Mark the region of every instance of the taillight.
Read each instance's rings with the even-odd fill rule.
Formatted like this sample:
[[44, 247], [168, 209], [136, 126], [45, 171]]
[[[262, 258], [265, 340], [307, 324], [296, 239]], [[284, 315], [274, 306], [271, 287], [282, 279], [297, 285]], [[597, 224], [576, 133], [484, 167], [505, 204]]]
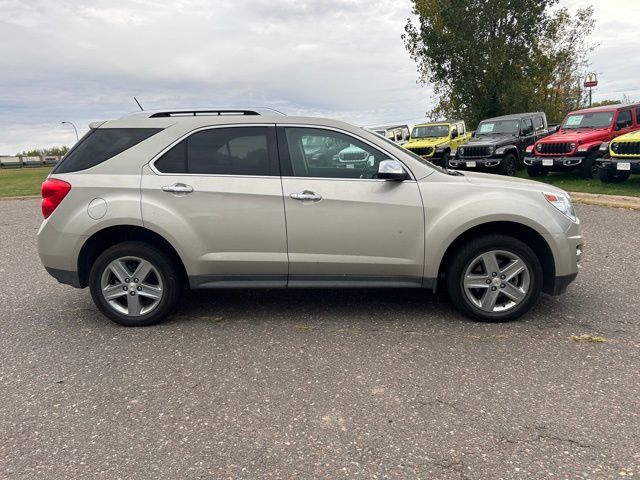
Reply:
[[42, 184], [42, 213], [45, 219], [47, 219], [62, 201], [71, 189], [71, 185], [64, 181], [57, 179], [47, 179]]

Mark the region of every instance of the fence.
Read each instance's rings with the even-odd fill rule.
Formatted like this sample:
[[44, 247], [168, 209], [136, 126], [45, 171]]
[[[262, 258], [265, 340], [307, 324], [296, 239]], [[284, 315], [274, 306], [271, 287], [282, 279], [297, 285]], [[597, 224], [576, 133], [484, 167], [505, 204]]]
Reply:
[[51, 156], [45, 155], [43, 156], [0, 156], [0, 168], [4, 169], [7, 168], [21, 168], [30, 167], [53, 166], [63, 157], [59, 156]]

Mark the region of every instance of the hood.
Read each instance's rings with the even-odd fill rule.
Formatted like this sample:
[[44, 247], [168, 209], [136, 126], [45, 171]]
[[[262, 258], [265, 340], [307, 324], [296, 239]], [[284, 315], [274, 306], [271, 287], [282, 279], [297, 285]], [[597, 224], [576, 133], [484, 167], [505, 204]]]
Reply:
[[517, 141], [517, 137], [513, 135], [509, 134], [484, 134], [472, 138], [470, 141], [465, 144], [465, 146], [485, 146], [490, 145], [498, 147], [505, 145], [511, 144]]
[[588, 129], [566, 130], [561, 130], [541, 139], [536, 143], [555, 143], [559, 142], [564, 143], [566, 142], [579, 144], [584, 143], [590, 143], [598, 141], [607, 141], [610, 136], [610, 131], [607, 127], [606, 129]]
[[640, 141], [640, 130], [632, 132], [631, 132], [615, 138], [616, 143], [617, 142], [633, 142]]
[[464, 171], [464, 177], [471, 184], [484, 186], [491, 189], [519, 189], [531, 191], [545, 192], [568, 195], [565, 191], [549, 184], [522, 178], [505, 176], [486, 173]]
[[408, 148], [411, 147], [422, 147], [435, 146], [449, 141], [448, 137], [428, 137], [422, 138], [410, 139], [404, 146]]

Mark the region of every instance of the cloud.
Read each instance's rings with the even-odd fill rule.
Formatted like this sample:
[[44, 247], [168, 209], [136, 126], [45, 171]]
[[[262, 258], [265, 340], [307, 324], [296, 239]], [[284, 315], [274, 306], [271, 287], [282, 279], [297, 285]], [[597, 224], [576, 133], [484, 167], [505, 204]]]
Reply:
[[[418, 121], [431, 106], [431, 89], [417, 84], [416, 67], [405, 50], [400, 36], [412, 9], [409, 0], [391, 2], [384, 0], [135, 0], [97, 0], [90, 2], [75, 0], [0, 0], [0, 55], [3, 67], [0, 77], [0, 154], [11, 153], [31, 147], [70, 142], [69, 129], [59, 125], [61, 121], [73, 121], [83, 131], [91, 121], [118, 117], [137, 109], [132, 97], [137, 96], [146, 108], [235, 106], [272, 106], [292, 114], [308, 114], [334, 117], [363, 125], [408, 120]], [[608, 0], [595, 0], [600, 48], [594, 55], [594, 70], [601, 72], [602, 86], [595, 93], [595, 99], [617, 90], [632, 94], [639, 63], [632, 47], [636, 29], [632, 21], [638, 15], [612, 16]], [[582, 2], [569, 0], [563, 2], [576, 9]]]

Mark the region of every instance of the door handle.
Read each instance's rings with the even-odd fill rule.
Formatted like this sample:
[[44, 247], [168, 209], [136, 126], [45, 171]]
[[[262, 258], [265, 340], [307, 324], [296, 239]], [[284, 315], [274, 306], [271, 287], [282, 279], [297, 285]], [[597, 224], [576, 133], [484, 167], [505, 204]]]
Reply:
[[180, 193], [185, 194], [192, 193], [194, 190], [192, 186], [181, 183], [174, 183], [176, 184], [166, 186], [162, 186], [162, 191], [172, 193]]
[[306, 190], [299, 193], [291, 193], [290, 196], [293, 199], [301, 201], [306, 201], [317, 202], [321, 200], [322, 196], [311, 191]]

